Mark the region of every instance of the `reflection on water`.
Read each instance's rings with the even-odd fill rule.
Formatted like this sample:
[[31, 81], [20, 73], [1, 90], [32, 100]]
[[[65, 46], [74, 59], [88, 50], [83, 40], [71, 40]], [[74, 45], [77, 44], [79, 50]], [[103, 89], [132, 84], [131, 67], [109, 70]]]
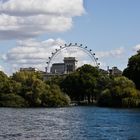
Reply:
[[57, 108], [43, 109], [45, 108], [39, 109], [18, 109], [4, 108], [0, 108], [0, 140], [57, 140], [140, 140], [140, 110], [132, 109], [113, 109], [93, 107], [72, 107], [70, 108]]

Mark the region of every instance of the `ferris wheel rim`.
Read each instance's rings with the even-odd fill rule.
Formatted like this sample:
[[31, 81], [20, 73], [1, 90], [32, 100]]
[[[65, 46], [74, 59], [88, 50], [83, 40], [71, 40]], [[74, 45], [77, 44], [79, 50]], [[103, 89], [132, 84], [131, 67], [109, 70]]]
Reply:
[[47, 64], [47, 68], [46, 66], [47, 70], [47, 72], [50, 67], [50, 65], [52, 61], [55, 57], [57, 55], [62, 51], [60, 50], [63, 50], [67, 48], [71, 48], [69, 47], [73, 48], [71, 47], [75, 48], [73, 47], [80, 49], [84, 52], [89, 56], [90, 56], [90, 57], [92, 60], [92, 62], [93, 60], [96, 66], [95, 67], [99, 68], [100, 63], [96, 62], [98, 61], [98, 58], [95, 57], [95, 52], [94, 54], [90, 48], [89, 51], [87, 46], [84, 47], [81, 43], [79, 46], [76, 42], [75, 44], [69, 43], [71, 44], [66, 45], [68, 44], [65, 44], [61, 46], [59, 46], [60, 48], [59, 49], [55, 49], [55, 52], [52, 52], [50, 57], [47, 58], [50, 59], [46, 62]]

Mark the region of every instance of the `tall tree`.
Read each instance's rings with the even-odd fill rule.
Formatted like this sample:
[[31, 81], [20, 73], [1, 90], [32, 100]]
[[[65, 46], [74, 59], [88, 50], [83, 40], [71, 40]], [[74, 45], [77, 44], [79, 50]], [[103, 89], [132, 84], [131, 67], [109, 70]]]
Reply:
[[64, 89], [64, 93], [65, 91], [71, 98], [73, 100], [79, 101], [88, 100], [88, 103], [93, 102], [93, 100], [95, 97], [94, 91], [97, 83], [97, 78], [99, 77], [99, 73], [98, 69], [90, 65], [83, 65], [83, 66], [77, 69], [77, 71], [69, 75], [64, 79], [66, 80], [63, 80], [61, 87], [62, 88]]
[[4, 72], [0, 71], [0, 93], [11, 93], [12, 91], [10, 80], [9, 78]]
[[136, 55], [131, 56], [129, 59], [127, 68], [123, 71], [123, 75], [127, 77], [133, 81], [136, 85], [136, 88], [139, 89], [140, 89], [140, 50], [139, 50]]
[[111, 83], [112, 86], [108, 88], [108, 87], [104, 90], [102, 91], [98, 101], [98, 104], [101, 106], [118, 107], [138, 107], [140, 103], [139, 96], [139, 95], [135, 87], [135, 85], [132, 81], [125, 77], [121, 76], [122, 77], [115, 77]]

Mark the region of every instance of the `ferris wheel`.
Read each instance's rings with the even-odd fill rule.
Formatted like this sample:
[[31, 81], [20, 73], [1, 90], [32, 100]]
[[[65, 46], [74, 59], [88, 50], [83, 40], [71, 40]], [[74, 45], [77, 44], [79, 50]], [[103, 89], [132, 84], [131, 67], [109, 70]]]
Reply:
[[[89, 50], [87, 46], [83, 46], [82, 44], [78, 45], [76, 42], [75, 44], [69, 43], [71, 44], [67, 44], [60, 46], [58, 47], [60, 48], [55, 49], [51, 54], [49, 58], [48, 56], [48, 61], [45, 63], [47, 63], [46, 72], [49, 72], [51, 67], [51, 64], [54, 62], [58, 61], [58, 58], [57, 57], [61, 54], [66, 54], [67, 51], [67, 54], [72, 55], [76, 54], [75, 55], [76, 58], [80, 53], [81, 52], [83, 52], [83, 54], [88, 56], [90, 60], [90, 61], [89, 65], [90, 64], [98, 68], [99, 68], [100, 63], [98, 63], [98, 59], [99, 58], [95, 57], [95, 53], [90, 49]], [[56, 60], [56, 61], [53, 60], [57, 59]], [[72, 57], [74, 57], [73, 55]]]

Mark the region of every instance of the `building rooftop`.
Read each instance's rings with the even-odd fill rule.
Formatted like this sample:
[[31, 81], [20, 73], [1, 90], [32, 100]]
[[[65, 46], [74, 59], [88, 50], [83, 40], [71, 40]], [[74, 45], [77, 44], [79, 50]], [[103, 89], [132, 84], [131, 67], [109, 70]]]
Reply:
[[20, 68], [20, 71], [36, 71], [36, 69], [32, 67], [27, 67], [29, 68]]
[[64, 61], [77, 61], [75, 57], [64, 57]]
[[64, 65], [64, 63], [54, 63], [51, 65]]

